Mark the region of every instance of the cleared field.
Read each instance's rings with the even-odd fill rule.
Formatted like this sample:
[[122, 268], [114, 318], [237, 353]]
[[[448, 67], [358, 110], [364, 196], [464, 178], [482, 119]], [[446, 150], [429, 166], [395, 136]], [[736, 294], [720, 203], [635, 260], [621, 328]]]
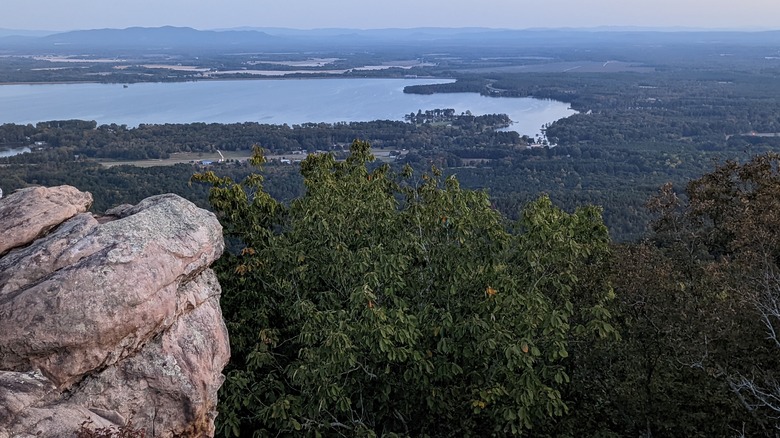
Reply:
[[[175, 153], [171, 154], [170, 158], [164, 159], [134, 160], [100, 160], [101, 164], [106, 167], [111, 167], [121, 165], [130, 165], [140, 167], [168, 166], [185, 163], [193, 164], [200, 161], [207, 161], [218, 162], [221, 158], [218, 153], [205, 153], [194, 152], [190, 153]], [[241, 160], [247, 160], [251, 155], [251, 151], [247, 150], [241, 151], [223, 151], [222, 153], [226, 159]]]
[[[106, 167], [110, 167], [122, 165], [129, 165], [139, 167], [171, 166], [178, 164], [194, 164], [205, 161], [218, 162], [221, 158], [218, 153], [203, 153], [194, 152], [190, 153], [173, 153], [170, 158], [164, 159], [134, 160], [99, 160], [100, 164]], [[302, 160], [306, 158], [307, 154], [305, 151], [300, 153], [291, 153], [275, 155], [267, 155], [266, 158], [270, 161], [290, 160], [290, 162]], [[251, 150], [242, 150], [240, 151], [223, 151], [224, 158], [227, 160], [236, 160], [243, 161], [248, 159], [251, 155]], [[392, 149], [372, 149], [372, 152], [378, 160], [385, 162], [390, 162], [394, 160], [390, 156]], [[408, 151], [401, 151], [401, 155], [405, 155]]]

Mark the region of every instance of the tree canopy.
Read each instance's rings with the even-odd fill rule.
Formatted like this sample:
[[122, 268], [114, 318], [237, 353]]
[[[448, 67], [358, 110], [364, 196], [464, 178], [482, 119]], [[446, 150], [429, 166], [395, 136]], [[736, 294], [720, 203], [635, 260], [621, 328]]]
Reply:
[[211, 201], [235, 250], [223, 257], [216, 268], [223, 288], [223, 309], [231, 335], [232, 359], [222, 393], [219, 431], [225, 435], [275, 436], [281, 434], [372, 436], [383, 435], [440, 436], [518, 435], [544, 420], [565, 414], [568, 407], [560, 392], [571, 379], [567, 370], [572, 343], [593, 341], [613, 334], [608, 306], [613, 294], [602, 268], [609, 255], [609, 238], [597, 207], [586, 207], [569, 214], [555, 207], [543, 196], [523, 209], [520, 220], [512, 225], [492, 207], [485, 193], [461, 189], [455, 177], [443, 178], [435, 167], [430, 175], [415, 175], [408, 167], [398, 176], [386, 166], [370, 166], [369, 144], [356, 140], [346, 161], [338, 162], [330, 154], [311, 155], [300, 165], [307, 192], [285, 207], [263, 191], [261, 175], [255, 174], [238, 183], [208, 172], [195, 178], [212, 184]]

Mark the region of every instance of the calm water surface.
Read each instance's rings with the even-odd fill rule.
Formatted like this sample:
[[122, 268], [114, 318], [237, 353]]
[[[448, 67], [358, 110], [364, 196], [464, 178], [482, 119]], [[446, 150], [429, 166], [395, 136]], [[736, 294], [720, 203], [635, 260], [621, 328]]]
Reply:
[[117, 123], [133, 126], [143, 123], [169, 123], [214, 122], [219, 123], [252, 122], [275, 124], [298, 124], [308, 122], [325, 122], [387, 120], [402, 120], [404, 115], [419, 110], [453, 108], [458, 113], [469, 111], [476, 115], [505, 112], [515, 122], [511, 128], [521, 134], [534, 135], [539, 133], [542, 125], [575, 114], [566, 103], [528, 98], [488, 98], [475, 93], [421, 95], [403, 94], [406, 85], [441, 83], [445, 80], [415, 79], [283, 79], [279, 80], [207, 81], [176, 83], [146, 83], [132, 84], [125, 88], [120, 84], [72, 84], [0, 85], [0, 123], [24, 124], [52, 120], [75, 119], [94, 120], [101, 124]]

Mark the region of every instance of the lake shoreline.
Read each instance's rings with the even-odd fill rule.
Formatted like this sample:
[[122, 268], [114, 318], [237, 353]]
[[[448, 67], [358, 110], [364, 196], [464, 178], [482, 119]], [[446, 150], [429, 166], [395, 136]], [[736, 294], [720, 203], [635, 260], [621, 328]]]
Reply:
[[576, 113], [567, 103], [523, 97], [491, 97], [472, 92], [421, 94], [404, 93], [407, 86], [439, 84], [455, 81], [448, 78], [372, 78], [338, 77], [314, 78], [305, 77], [283, 78], [265, 78], [237, 78], [160, 82], [142, 82], [130, 84], [97, 82], [63, 82], [24, 84], [5, 83], [0, 88], [0, 99], [5, 103], [0, 109], [0, 123], [28, 124], [56, 120], [92, 120], [102, 125], [113, 123], [133, 127], [141, 124], [192, 123], [231, 123], [254, 122], [274, 125], [316, 123], [365, 122], [375, 120], [389, 120], [402, 121], [406, 115], [420, 111], [449, 108], [458, 113], [470, 112], [475, 115], [506, 114], [514, 123], [509, 130], [532, 137], [543, 132], [541, 126]]
[[455, 81], [455, 78], [449, 78], [430, 76], [418, 76], [413, 78], [393, 77], [360, 77], [333, 75], [289, 76], [264, 76], [258, 75], [254, 77], [212, 78], [197, 78], [182, 80], [160, 81], [115, 82], [87, 81], [79, 81], [75, 80], [69, 81], [32, 81], [0, 82], [0, 87], [4, 86], [21, 85], [67, 85], [90, 84], [129, 86], [143, 84], [169, 84], [199, 82], [261, 81], [272, 80], [323, 80], [327, 79], [338, 80], [418, 80], [432, 80]]

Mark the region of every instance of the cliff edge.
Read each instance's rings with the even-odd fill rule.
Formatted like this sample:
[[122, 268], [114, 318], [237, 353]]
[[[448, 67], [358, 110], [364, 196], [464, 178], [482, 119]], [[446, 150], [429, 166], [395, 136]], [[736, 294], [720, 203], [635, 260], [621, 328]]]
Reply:
[[194, 437], [213, 436], [218, 390], [224, 378], [221, 373], [229, 358], [228, 336], [219, 306], [220, 286], [209, 266], [223, 253], [222, 228], [214, 215], [173, 194], [150, 197], [134, 206], [119, 206], [100, 218], [86, 212], [92, 201], [91, 195], [68, 186], [22, 189], [0, 199], [0, 438], [21, 437], [71, 437], [86, 420], [94, 427], [122, 426], [130, 421], [135, 428], [145, 428], [147, 437]]

